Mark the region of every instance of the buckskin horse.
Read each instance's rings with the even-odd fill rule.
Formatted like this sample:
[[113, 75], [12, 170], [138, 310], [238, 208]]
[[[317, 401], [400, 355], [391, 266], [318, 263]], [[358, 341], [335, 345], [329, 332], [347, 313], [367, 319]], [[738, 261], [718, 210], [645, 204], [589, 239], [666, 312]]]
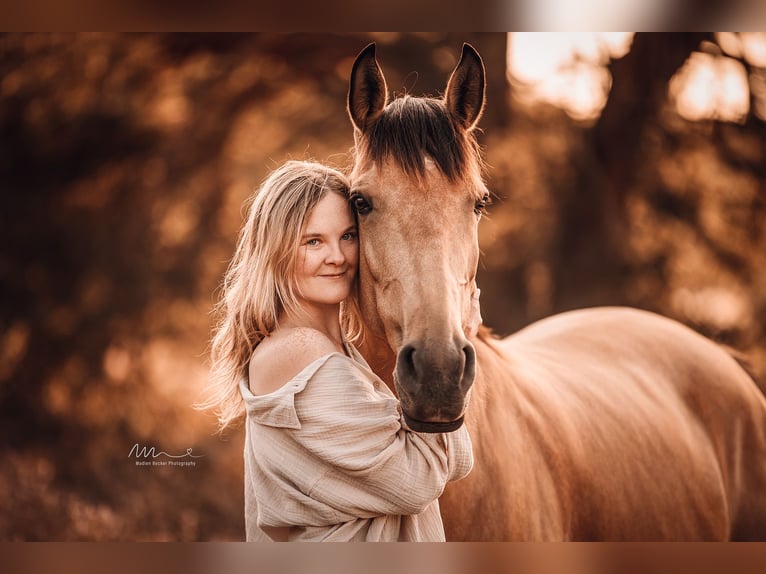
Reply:
[[374, 369], [397, 392], [407, 424], [415, 431], [442, 432], [467, 424], [474, 444], [475, 466], [469, 477], [448, 485], [440, 500], [448, 540], [699, 540], [766, 539], [766, 400], [746, 371], [720, 346], [673, 320], [632, 308], [595, 308], [554, 315], [501, 340], [484, 327], [468, 341], [464, 332], [479, 255], [477, 228], [488, 196], [474, 131], [484, 108], [485, 75], [481, 56], [467, 43], [441, 98], [401, 96], [389, 102], [385, 80], [371, 43], [357, 56], [349, 79], [348, 110], [354, 129], [354, 160], [349, 201], [357, 212], [360, 235], [360, 304], [368, 332], [361, 349]]

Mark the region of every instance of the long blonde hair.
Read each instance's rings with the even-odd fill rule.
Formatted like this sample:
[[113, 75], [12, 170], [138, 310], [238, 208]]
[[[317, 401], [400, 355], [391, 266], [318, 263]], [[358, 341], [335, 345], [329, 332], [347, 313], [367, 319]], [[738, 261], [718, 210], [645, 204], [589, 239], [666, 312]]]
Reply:
[[[221, 296], [215, 310], [220, 317], [214, 331], [211, 346], [211, 366], [208, 399], [196, 407], [215, 410], [221, 431], [243, 414], [243, 403], [238, 382], [247, 376], [249, 360], [257, 344], [277, 327], [279, 315], [284, 311], [291, 314], [301, 312], [295, 289], [295, 268], [300, 237], [308, 215], [326, 193], [333, 192], [348, 197], [349, 187], [346, 177], [339, 171], [315, 162], [303, 161], [289, 161], [269, 175], [250, 199], [246, 220], [240, 232], [235, 252], [224, 277]], [[357, 300], [356, 281], [351, 296], [341, 304], [341, 327], [349, 341], [360, 337], [362, 327]]]

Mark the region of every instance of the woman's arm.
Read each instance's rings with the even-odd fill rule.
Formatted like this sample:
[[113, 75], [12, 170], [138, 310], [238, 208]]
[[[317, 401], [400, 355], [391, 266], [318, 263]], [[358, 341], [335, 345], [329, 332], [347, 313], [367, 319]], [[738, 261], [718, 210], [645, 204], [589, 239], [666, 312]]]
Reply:
[[470, 472], [473, 461], [470, 439], [465, 428], [446, 434], [422, 434], [403, 429], [398, 401], [380, 384], [379, 389], [345, 357], [334, 355], [328, 359], [314, 375], [304, 390], [295, 396], [295, 406], [302, 428], [291, 432], [293, 439], [326, 470], [308, 486], [307, 496], [341, 512], [357, 517], [368, 517], [386, 514], [418, 514], [441, 494], [447, 482], [461, 478]]

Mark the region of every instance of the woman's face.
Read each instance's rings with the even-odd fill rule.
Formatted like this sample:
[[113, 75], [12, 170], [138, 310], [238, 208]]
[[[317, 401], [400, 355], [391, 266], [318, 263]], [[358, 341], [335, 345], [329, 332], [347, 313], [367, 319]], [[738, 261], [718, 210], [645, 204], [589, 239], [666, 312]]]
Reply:
[[299, 298], [303, 305], [318, 306], [338, 304], [349, 296], [357, 269], [358, 259], [358, 241], [356, 224], [350, 207], [346, 198], [335, 192], [327, 192], [309, 214], [301, 239], [296, 267], [296, 278]]

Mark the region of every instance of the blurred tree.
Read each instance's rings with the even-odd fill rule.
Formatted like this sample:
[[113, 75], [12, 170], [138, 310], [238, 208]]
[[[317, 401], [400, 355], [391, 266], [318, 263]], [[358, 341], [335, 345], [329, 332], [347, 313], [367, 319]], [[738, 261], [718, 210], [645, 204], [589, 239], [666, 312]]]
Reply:
[[647, 163], [646, 147], [651, 146], [660, 120], [660, 115], [668, 99], [668, 82], [702, 41], [713, 39], [713, 35], [704, 33], [637, 33], [627, 55], [610, 63], [612, 85], [607, 102], [594, 126], [587, 130], [582, 146], [572, 159], [577, 177], [570, 182], [556, 182], [562, 186], [558, 204], [559, 220], [557, 247], [553, 250], [556, 255], [554, 263], [557, 308], [570, 308], [601, 303], [617, 303], [624, 290], [623, 281], [629, 280], [628, 267], [625, 251], [627, 226], [625, 200], [638, 181], [656, 178], [656, 166]]

